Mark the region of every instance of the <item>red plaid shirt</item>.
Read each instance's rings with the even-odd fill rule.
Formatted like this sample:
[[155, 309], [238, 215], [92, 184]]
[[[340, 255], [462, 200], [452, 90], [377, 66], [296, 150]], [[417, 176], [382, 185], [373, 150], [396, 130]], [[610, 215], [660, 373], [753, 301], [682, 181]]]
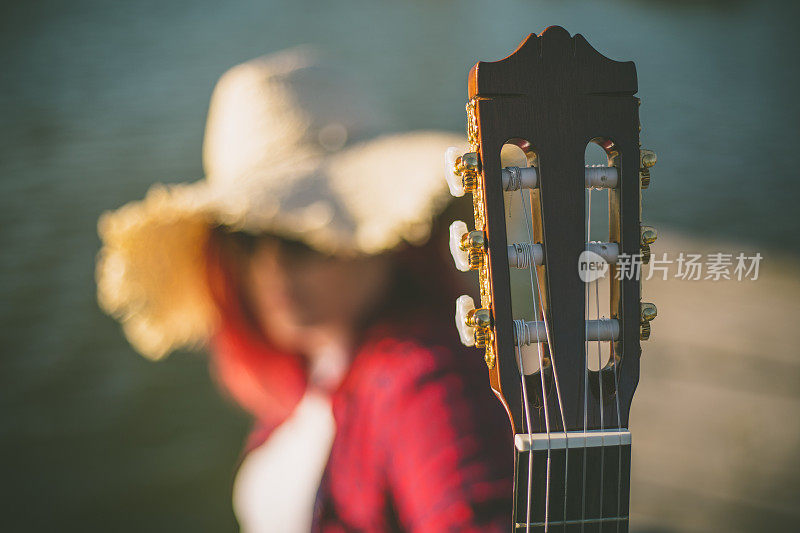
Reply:
[[[345, 380], [331, 398], [337, 431], [317, 498], [314, 530], [326, 533], [352, 531], [412, 531], [416, 532], [471, 531], [509, 531], [511, 520], [513, 463], [512, 436], [505, 412], [489, 389], [485, 366], [479, 354], [442, 340], [454, 336], [449, 327], [444, 335], [417, 334], [392, 335], [386, 331], [373, 333], [356, 356]], [[264, 441], [271, 431], [262, 427], [253, 436], [249, 445], [256, 446]]]

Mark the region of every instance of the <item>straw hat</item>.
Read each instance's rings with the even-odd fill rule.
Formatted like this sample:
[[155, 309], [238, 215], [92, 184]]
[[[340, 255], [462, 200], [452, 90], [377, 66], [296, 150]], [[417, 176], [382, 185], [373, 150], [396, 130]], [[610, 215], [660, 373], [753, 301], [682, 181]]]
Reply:
[[133, 202], [101, 216], [97, 229], [103, 243], [96, 270], [99, 306], [121, 322], [128, 340], [143, 355], [157, 360], [176, 348], [201, 346], [215, 329], [215, 312], [205, 279], [203, 249], [211, 226], [218, 224], [254, 233], [268, 233], [300, 241], [323, 253], [350, 256], [380, 254], [405, 242], [418, 245], [427, 239], [435, 216], [447, 205], [449, 194], [443, 177], [442, 154], [448, 145], [465, 143], [461, 136], [439, 132], [418, 132], [377, 136], [387, 130], [379, 110], [339, 73], [320, 65], [314, 53], [303, 47], [252, 60], [232, 68], [220, 78], [211, 99], [203, 149], [204, 179], [190, 184], [154, 185], [142, 201]]

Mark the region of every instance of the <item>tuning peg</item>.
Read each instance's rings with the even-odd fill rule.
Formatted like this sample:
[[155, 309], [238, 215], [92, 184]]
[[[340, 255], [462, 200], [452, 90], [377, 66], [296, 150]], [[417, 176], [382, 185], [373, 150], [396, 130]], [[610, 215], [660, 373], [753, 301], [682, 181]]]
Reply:
[[653, 166], [657, 163], [657, 156], [655, 152], [651, 150], [645, 149], [640, 149], [640, 163], [642, 168], [649, 168]]
[[477, 185], [477, 177], [479, 170], [479, 158], [477, 153], [473, 152], [469, 152], [459, 155], [459, 149], [455, 147], [449, 147], [445, 153], [445, 175], [451, 194], [456, 197], [462, 197], [464, 193], [474, 191]]
[[[464, 185], [467, 190], [472, 190], [475, 184], [474, 180], [469, 180], [469, 176], [476, 177], [478, 172], [480, 172], [480, 160], [478, 154], [475, 152], [467, 152], [455, 160], [455, 167], [456, 171], [464, 180]], [[471, 183], [473, 187], [469, 187]]]
[[640, 305], [640, 322], [649, 322], [656, 318], [657, 314], [657, 309], [655, 304], [647, 302], [642, 302]]
[[449, 231], [450, 237], [449, 243], [450, 251], [455, 263], [457, 269], [463, 272], [470, 270], [469, 254], [467, 250], [462, 247], [462, 240], [468, 232], [467, 226], [463, 221], [457, 220], [450, 225]]
[[640, 149], [640, 169], [639, 173], [641, 189], [646, 189], [649, 187], [651, 180], [651, 176], [649, 168], [655, 165], [657, 161], [657, 156], [655, 152], [645, 149]]
[[468, 324], [468, 317], [475, 309], [474, 301], [469, 295], [461, 295], [456, 301], [455, 321], [462, 344], [470, 347], [475, 345], [475, 327]]
[[657, 239], [658, 235], [656, 228], [649, 226], [641, 226], [641, 244], [652, 244]]
[[455, 319], [461, 342], [466, 346], [474, 346], [480, 348], [485, 348], [489, 339], [492, 322], [491, 313], [489, 309], [480, 308], [476, 309], [474, 304], [474, 300], [468, 295], [462, 295], [456, 301], [456, 308]]
[[640, 307], [640, 340], [647, 340], [650, 338], [651, 330], [651, 326], [650, 322], [657, 316], [657, 309], [655, 304], [647, 302], [641, 302]]
[[459, 157], [459, 149], [456, 147], [448, 147], [445, 153], [445, 176], [451, 194], [455, 197], [461, 197], [464, 195], [465, 191], [463, 184], [463, 180], [456, 169], [456, 161]]
[[657, 231], [654, 227], [648, 226], [641, 226], [640, 235], [640, 241], [641, 259], [642, 263], [647, 264], [649, 263], [651, 255], [650, 245], [657, 239]]
[[452, 223], [450, 227], [450, 250], [457, 268], [461, 271], [465, 272], [471, 269], [475, 270], [479, 269], [482, 263], [486, 247], [485, 232], [478, 230], [468, 232], [466, 224], [458, 220]]

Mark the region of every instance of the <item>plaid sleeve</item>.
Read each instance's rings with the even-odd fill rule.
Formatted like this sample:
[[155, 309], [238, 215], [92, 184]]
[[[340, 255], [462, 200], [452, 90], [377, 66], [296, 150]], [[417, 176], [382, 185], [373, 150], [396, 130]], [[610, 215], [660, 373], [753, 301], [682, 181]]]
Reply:
[[485, 367], [467, 358], [476, 354], [455, 353], [444, 348], [428, 349], [410, 343], [403, 348], [395, 370], [391, 394], [386, 395], [385, 421], [388, 485], [403, 530], [416, 532], [471, 531], [508, 531], [511, 523], [513, 460], [512, 437], [506, 414], [489, 389]]

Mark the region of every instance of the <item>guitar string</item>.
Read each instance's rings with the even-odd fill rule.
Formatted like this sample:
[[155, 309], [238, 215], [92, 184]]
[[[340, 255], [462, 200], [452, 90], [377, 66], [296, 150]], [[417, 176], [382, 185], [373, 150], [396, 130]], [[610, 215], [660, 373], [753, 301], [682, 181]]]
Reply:
[[[617, 365], [617, 361], [615, 355], [615, 342], [613, 339], [610, 341], [609, 358], [612, 365], [615, 389], [614, 395], [616, 411], [617, 425], [618, 431], [622, 432], [619, 391], [619, 383]], [[621, 440], [618, 449], [618, 468], [617, 501], [617, 511], [616, 516], [620, 518], [621, 502], [622, 466], [622, 447]], [[620, 531], [620, 521], [617, 519], [617, 533]], [[609, 284], [614, 282], [609, 276]], [[610, 189], [607, 194], [611, 194]]]
[[[544, 368], [541, 343], [537, 343], [540, 367], [540, 378], [545, 406], [545, 419], [548, 438], [548, 456], [545, 513], [545, 531], [549, 530], [549, 497], [551, 454], [549, 421], [546, 391], [542, 369]], [[597, 320], [597, 353], [600, 402], [600, 431], [604, 431], [604, 415], [602, 357], [600, 331], [599, 278], [594, 281], [595, 295], [595, 312]], [[585, 349], [584, 394], [584, 434], [588, 428], [588, 324], [591, 317], [590, 290], [591, 283], [587, 283], [585, 290], [587, 318]], [[565, 437], [565, 480], [564, 521], [567, 522], [567, 484], [568, 462], [568, 439], [556, 368], [554, 362], [554, 356], [551, 352], [556, 389]], [[517, 347], [526, 413], [527, 432], [531, 435], [530, 414], [521, 349], [521, 336], [518, 335]], [[532, 465], [532, 452], [529, 452], [526, 533], [530, 530]], [[535, 301], [538, 292], [539, 302], [543, 306], [538, 277], [534, 278], [536, 286], [534, 292], [533, 265], [529, 265], [535, 319], [540, 315]], [[604, 464], [604, 437], [601, 432], [600, 517], [603, 515]], [[615, 385], [615, 402], [618, 431], [622, 429], [619, 399], [616, 389], [619, 383], [615, 359], [612, 363]], [[617, 517], [620, 517], [621, 491], [622, 449], [619, 445], [617, 497]], [[582, 519], [581, 530], [584, 531], [585, 513], [586, 455], [584, 450], [583, 463], [582, 509]], [[520, 191], [523, 210], [529, 242], [534, 242], [530, 225], [532, 217], [528, 215], [524, 194]], [[587, 192], [587, 250], [591, 231], [591, 187]], [[551, 347], [549, 329], [544, 313], [542, 312], [546, 338]], [[611, 358], [615, 357], [611, 340]], [[537, 319], [537, 339], [539, 335]], [[620, 526], [617, 520], [617, 532]]]
[[[550, 334], [549, 322], [544, 311], [544, 303], [538, 275], [534, 276], [536, 286], [536, 294], [534, 295], [534, 306], [535, 316], [538, 317], [535, 303], [537, 294], [539, 302], [539, 312], [541, 312], [546, 339], [549, 347], [553, 376], [565, 443], [564, 489], [564, 500], [563, 504], [564, 518], [566, 524], [568, 493], [568, 477], [569, 467], [568, 463], [569, 453], [569, 443], [566, 423], [555, 358], [555, 353]], [[527, 212], [524, 195], [520, 194], [523, 204], [523, 211], [530, 242], [532, 242], [532, 215]], [[540, 362], [540, 371], [542, 375], [541, 379], [544, 380], [543, 373], [543, 367]], [[548, 466], [548, 488], [550, 475]], [[548, 430], [548, 449], [549, 447], [549, 428]], [[542, 343], [538, 343], [540, 351]], [[530, 191], [528, 195], [530, 201]]]
[[[588, 327], [590, 314], [589, 283], [585, 281], [584, 286], [586, 327], [585, 325], [584, 380], [583, 430], [585, 435], [588, 428], [588, 402], [589, 350], [589, 334]], [[582, 466], [581, 527], [581, 531], [584, 532], [585, 522], [585, 508], [587, 457], [587, 448], [584, 441], [584, 446]], [[586, 232], [586, 249], [588, 251], [591, 232], [591, 189], [586, 189], [585, 196], [585, 202], [587, 215]]]
[[544, 325], [545, 333], [550, 353], [551, 365], [558, 403], [559, 410], [564, 436], [565, 445], [564, 484], [564, 494], [563, 509], [564, 521], [566, 524], [567, 514], [568, 491], [569, 455], [569, 444], [568, 433], [559, 382], [554, 347], [551, 338], [549, 322], [545, 316], [543, 297], [538, 276], [535, 277], [540, 310], [542, 315], [542, 321]]
[[[604, 403], [603, 398], [604, 394], [603, 383], [603, 370], [601, 352], [601, 341], [598, 340], [596, 346], [597, 350], [598, 375], [599, 385], [600, 421], [601, 441], [600, 482], [600, 505], [599, 507], [600, 517], [603, 518], [604, 467], [605, 450], [605, 446], [603, 433], [604, 429]], [[594, 281], [595, 293], [595, 306], [598, 320], [597, 323], [597, 337], [599, 339], [600, 335], [599, 308], [599, 279]], [[600, 530], [602, 533], [602, 521], [600, 524]]]
[[[591, 288], [593, 284], [595, 291], [594, 306], [594, 316], [597, 320], [597, 328], [596, 343], [598, 370], [600, 414], [601, 446], [600, 493], [600, 518], [603, 514], [604, 464], [605, 452], [603, 430], [604, 432], [603, 369], [601, 351], [600, 328], [599, 278], [586, 283], [586, 296], [588, 300], [586, 304], [587, 312], [586, 321], [586, 362], [584, 404], [584, 431], [588, 430], [588, 415], [586, 411], [588, 400], [588, 378], [589, 370], [588, 366], [589, 350], [588, 332], [589, 322], [592, 318], [591, 305]], [[586, 193], [587, 201], [587, 250], [591, 237], [591, 218], [592, 195], [593, 189], [589, 188]], [[586, 457], [586, 450], [584, 450], [584, 460]], [[602, 531], [602, 522], [599, 527]], [[584, 491], [585, 489], [585, 477], [584, 479]]]
[[[520, 372], [524, 406], [525, 425], [527, 429], [527, 433], [531, 435], [531, 419], [524, 365], [521, 346], [522, 340], [521, 336], [522, 332], [521, 327], [517, 333], [517, 341], [516, 346]], [[529, 450], [528, 457], [527, 492], [527, 502], [531, 501], [532, 484], [533, 456], [532, 450]], [[529, 504], [526, 511], [526, 533], [530, 533], [530, 514], [531, 510]]]
[[[604, 516], [603, 504], [605, 444], [605, 439], [602, 433], [604, 429], [604, 399], [602, 353], [600, 335], [600, 310], [599, 291], [600, 277], [587, 284], [587, 297], [592, 284], [594, 287], [594, 297], [595, 317], [597, 321], [596, 350], [597, 354], [599, 389], [600, 417], [601, 442], [600, 481], [600, 517]], [[588, 205], [587, 210], [587, 233], [590, 239], [591, 233], [591, 216], [592, 188], [587, 190]], [[621, 446], [619, 446], [619, 453], [617, 495], [617, 517], [620, 517], [619, 508], [621, 490], [620, 486], [621, 478]], [[615, 393], [616, 411], [619, 429], [621, 429], [619, 407], [619, 397]], [[588, 321], [592, 318], [591, 303], [587, 302], [588, 312], [586, 329], [588, 334]], [[617, 383], [616, 372], [616, 366], [614, 366], [615, 387]], [[587, 341], [587, 363], [588, 363], [588, 339]], [[585, 402], [588, 395], [588, 389], [585, 393]], [[587, 364], [586, 375], [588, 380], [588, 368]], [[617, 530], [619, 530], [619, 524], [617, 520]], [[602, 530], [602, 522], [599, 529]], [[613, 339], [610, 344], [613, 346]], [[586, 411], [585, 414], [585, 424], [586, 422]]]
[[[603, 382], [603, 370], [601, 350], [600, 329], [599, 278], [592, 281], [589, 286], [594, 285], [595, 299], [594, 297], [595, 317], [597, 320], [597, 329], [596, 344], [598, 371], [599, 389], [600, 417], [601, 442], [600, 493], [600, 517], [602, 518], [604, 514], [603, 509], [604, 471], [605, 446], [603, 433], [604, 429], [604, 404], [603, 397], [604, 393]], [[589, 226], [591, 222], [591, 210], [592, 188], [588, 188], [588, 207]], [[588, 330], [588, 320], [591, 319], [591, 311], [587, 319], [587, 332]], [[599, 529], [602, 531], [602, 522]]]
[[[613, 366], [613, 372], [615, 383], [615, 399], [618, 431], [622, 432], [619, 396], [619, 383], [617, 369], [617, 363], [614, 351], [614, 343], [612, 340], [611, 345], [611, 359]], [[622, 445], [620, 441], [620, 445], [618, 448], [618, 475], [617, 508], [617, 517], [621, 517], [621, 495], [622, 473]], [[620, 527], [619, 519], [617, 522], [617, 533], [619, 533]]]
[[[550, 484], [551, 450], [551, 442], [549, 408], [544, 377], [544, 361], [543, 350], [541, 342], [537, 342], [537, 352], [539, 363], [539, 371], [542, 394], [547, 442], [546, 484], [545, 497], [545, 532], [549, 531], [549, 506]], [[536, 338], [539, 339], [539, 326], [538, 322], [539, 314], [536, 298], [534, 280], [537, 276], [534, 262], [530, 261], [528, 267], [530, 277], [531, 293], [533, 304], [533, 317], [536, 324]], [[532, 227], [532, 216], [528, 212], [528, 202], [526, 202], [524, 192], [520, 188], [520, 196], [523, 214], [529, 242], [533, 243]], [[532, 497], [531, 488], [533, 450], [531, 445], [529, 452], [529, 464], [528, 481], [526, 533], [528, 533], [530, 525], [531, 501]], [[528, 433], [530, 440], [532, 434], [529, 427]], [[530, 192], [528, 197], [530, 202]]]
[[[523, 394], [525, 425], [528, 435], [531, 435], [532, 431], [530, 406], [528, 396], [526, 376], [522, 354], [522, 333], [524, 328], [516, 328], [516, 339], [517, 337], [516, 347], [520, 374], [522, 393]], [[533, 452], [530, 448], [528, 454], [527, 493], [526, 526], [526, 533], [530, 533], [531, 515], [532, 484], [533, 462]], [[531, 286], [533, 289], [532, 278], [531, 280]]]

